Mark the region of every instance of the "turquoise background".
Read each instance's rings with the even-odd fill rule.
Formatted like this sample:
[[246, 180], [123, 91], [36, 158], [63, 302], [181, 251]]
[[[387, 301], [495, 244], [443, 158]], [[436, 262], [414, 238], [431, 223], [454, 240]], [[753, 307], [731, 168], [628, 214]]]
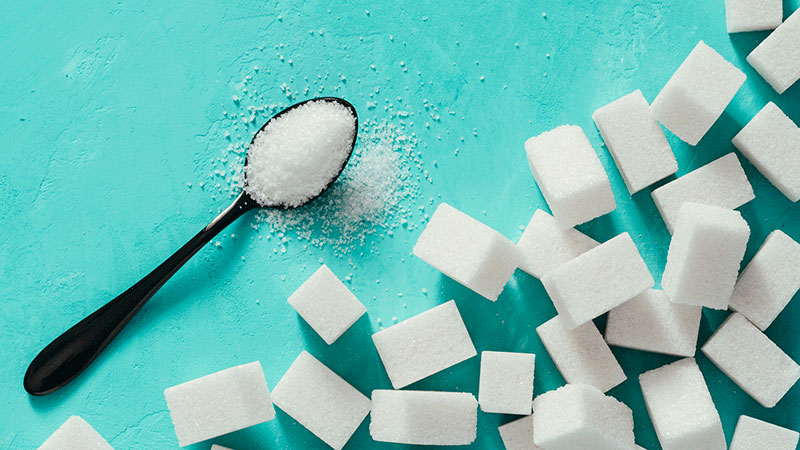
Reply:
[[[34, 449], [72, 413], [83, 416], [117, 449], [177, 449], [162, 389], [237, 364], [261, 360], [269, 386], [274, 386], [302, 348], [307, 349], [363, 392], [390, 386], [369, 335], [394, 316], [400, 321], [455, 297], [477, 349], [536, 352], [535, 391], [541, 393], [564, 383], [533, 330], [556, 313], [539, 281], [518, 271], [496, 304], [484, 300], [409, 255], [420, 228], [366, 238], [378, 251], [337, 256], [332, 247], [318, 248], [292, 240], [285, 254], [273, 254], [274, 242], [255, 239], [252, 213], [230, 227], [219, 248], [205, 247], [151, 301], [89, 370], [65, 389], [44, 398], [31, 398], [22, 390], [22, 376], [32, 357], [58, 334], [139, 279], [207, 223], [230, 199], [197, 187], [213, 169], [212, 161], [227, 144], [222, 110], [236, 110], [231, 99], [248, 73], [267, 102], [287, 101], [279, 85], [285, 82], [303, 88], [302, 78], [328, 74], [325, 93], [350, 99], [363, 119], [401, 121], [383, 109], [385, 97], [414, 113], [404, 125], [418, 136], [423, 163], [433, 182], [423, 182], [416, 202], [430, 215], [438, 201], [446, 201], [516, 240], [535, 208], [547, 208], [528, 168], [522, 144], [526, 138], [567, 122], [584, 128], [608, 172], [618, 205], [616, 211], [579, 228], [600, 241], [629, 230], [655, 277], [660, 280], [670, 238], [647, 189], [631, 199], [590, 117], [595, 109], [639, 87], [650, 102], [700, 38], [747, 73], [748, 79], [718, 122], [695, 149], [668, 134], [682, 175], [734, 149], [729, 140], [769, 100], [800, 123], [800, 83], [779, 97], [744, 60], [767, 32], [727, 35], [722, 1], [647, 1], [639, 0], [454, 2], [220, 1], [174, 2], [121, 0], [114, 2], [6, 2], [0, 36], [0, 225], [0, 448]], [[320, 257], [339, 275], [353, 274], [349, 287], [365, 304], [369, 313], [330, 348], [290, 308], [284, 299], [319, 266]], [[800, 387], [795, 386], [773, 410], [760, 407], [702, 356], [697, 356], [729, 438], [741, 413], [800, 430]], [[757, 198], [740, 209], [752, 228], [746, 263], [771, 230], [779, 228], [800, 240], [800, 211], [743, 159]], [[213, 441], [237, 449], [326, 448], [312, 435], [280, 410], [275, 420]], [[676, 358], [612, 348], [630, 378], [610, 392], [634, 409], [637, 442], [649, 449], [659, 448], [643, 402], [636, 375]], [[415, 389], [477, 391], [479, 360], [474, 358], [410, 386]], [[796, 360], [800, 360], [796, 323], [800, 320], [800, 302], [796, 298], [766, 333]], [[480, 413], [476, 448], [503, 448], [496, 427], [512, 417]], [[349, 448], [399, 448], [371, 442], [366, 419], [349, 442]], [[726, 314], [706, 310], [700, 332], [701, 345]], [[441, 120], [429, 120], [423, 98], [439, 108]], [[800, 0], [787, 0], [786, 15], [800, 6]], [[208, 442], [188, 448], [208, 449]]]

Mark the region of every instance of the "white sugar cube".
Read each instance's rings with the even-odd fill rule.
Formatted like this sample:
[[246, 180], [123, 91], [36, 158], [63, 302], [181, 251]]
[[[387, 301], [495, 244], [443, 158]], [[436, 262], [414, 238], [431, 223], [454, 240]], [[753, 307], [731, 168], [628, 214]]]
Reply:
[[619, 235], [548, 272], [541, 280], [567, 328], [572, 329], [595, 318], [639, 294], [654, 285], [654, 280], [630, 236], [627, 232]]
[[592, 386], [581, 384], [569, 384], [555, 390], [539, 395], [534, 401], [533, 427], [536, 431], [534, 435], [534, 443], [546, 450], [572, 450], [581, 449], [604, 450], [635, 450], [632, 412], [630, 408], [612, 397], [605, 395]]
[[798, 432], [747, 416], [743, 415], [739, 419], [729, 449], [730, 450], [796, 450], [800, 436]]
[[672, 233], [680, 208], [684, 202], [692, 202], [713, 205], [730, 209], [734, 209], [748, 202], [754, 198], [754, 192], [738, 159], [734, 153], [730, 153], [672, 181], [654, 190], [652, 196], [659, 211], [670, 233]]
[[597, 246], [598, 242], [573, 228], [561, 228], [551, 215], [541, 210], [537, 209], [525, 229], [517, 244], [520, 249], [521, 259], [520, 266], [522, 270], [539, 279], [547, 272]]
[[503, 425], [499, 426], [498, 430], [506, 450], [543, 450], [534, 444], [533, 435], [533, 415], [528, 415]]
[[588, 139], [580, 127], [572, 125], [563, 125], [552, 130], [530, 138], [524, 144], [534, 177], [554, 217], [562, 228], [569, 228], [613, 211], [616, 206], [608, 177]]
[[496, 231], [449, 205], [441, 202], [413, 248], [413, 254], [444, 274], [461, 284], [490, 300], [495, 301], [519, 264], [519, 252], [515, 244]]
[[593, 322], [588, 322], [572, 330], [565, 328], [561, 316], [556, 316], [538, 327], [536, 331], [552, 360], [567, 383], [580, 383], [592, 385], [601, 391], [605, 392], [625, 381], [627, 377]]
[[418, 445], [469, 445], [475, 440], [477, 429], [477, 402], [472, 394], [456, 392], [373, 390], [372, 395], [370, 434], [375, 441]]
[[109, 443], [93, 428], [84, 420], [77, 416], [70, 416], [37, 450], [114, 450]]
[[770, 102], [732, 139], [733, 143], [752, 164], [774, 185], [788, 198], [793, 202], [800, 200], [800, 128], [774, 103]]
[[483, 412], [526, 415], [531, 413], [531, 407], [533, 396], [533, 386], [535, 355], [531, 353], [522, 353], [483, 351], [481, 355], [479, 390], [479, 404]]
[[275, 414], [267, 385], [260, 362], [257, 361], [227, 369], [166, 389], [164, 393], [177, 438], [181, 447], [199, 442], [272, 420]]
[[332, 344], [352, 325], [366, 312], [366, 308], [336, 276], [327, 266], [323, 265], [288, 298], [288, 302], [298, 313], [323, 339], [328, 344]]
[[747, 57], [747, 61], [780, 95], [784, 92], [800, 78], [800, 9], [798, 9], [791, 16], [756, 47]]
[[777, 28], [783, 22], [783, 5], [782, 0], [725, 0], [726, 23], [728, 33], [733, 33], [751, 31], [769, 30]]
[[639, 89], [595, 111], [592, 117], [631, 195], [676, 172], [678, 165], [670, 146], [658, 122], [652, 117], [649, 105]]
[[611, 310], [608, 315], [605, 333], [605, 340], [609, 345], [678, 356], [694, 356], [696, 349], [702, 310], [700, 306], [678, 304], [670, 301], [666, 293], [661, 290], [650, 289], [627, 302]]
[[456, 305], [455, 301], [451, 300], [372, 335], [373, 340], [393, 387], [399, 389], [477, 355], [476, 351]]
[[212, 445], [211, 449], [209, 450], [232, 450], [232, 449], [218, 445]]
[[773, 407], [800, 378], [800, 366], [763, 333], [739, 313], [732, 313], [702, 347], [701, 351], [732, 380], [759, 403], [768, 408]]
[[654, 117], [682, 140], [695, 146], [722, 114], [746, 79], [746, 75], [701, 40], [676, 71], [652, 103], [651, 110]]
[[647, 410], [663, 450], [684, 450], [689, 449], [726, 450], [726, 443], [719, 415], [702, 374], [694, 358], [687, 358], [641, 374], [639, 378]]
[[696, 203], [684, 203], [681, 209], [675, 230], [669, 246], [666, 265], [662, 278], [662, 286], [671, 301], [682, 304], [702, 306], [724, 310], [728, 308], [729, 301], [734, 288], [746, 247], [750, 232], [749, 226], [738, 211]]
[[741, 313], [752, 323], [762, 330], [766, 330], [797, 292], [800, 287], [800, 244], [780, 230], [775, 230], [769, 234], [760, 248], [741, 274], [737, 282], [730, 300], [730, 308]]
[[332, 448], [341, 449], [351, 437], [370, 410], [370, 400], [338, 375], [307, 352], [303, 351], [292, 364], [273, 390], [273, 399], [276, 405]]

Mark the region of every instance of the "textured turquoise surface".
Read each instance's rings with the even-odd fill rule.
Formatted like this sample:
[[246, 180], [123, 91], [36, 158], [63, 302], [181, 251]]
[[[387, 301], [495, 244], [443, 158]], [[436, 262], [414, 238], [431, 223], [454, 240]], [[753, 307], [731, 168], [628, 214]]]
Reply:
[[[583, 126], [609, 174], [618, 205], [617, 210], [580, 228], [600, 241], [629, 230], [657, 281], [663, 272], [669, 236], [646, 189], [631, 199], [590, 118], [595, 109], [640, 87], [650, 101], [700, 38], [747, 73], [748, 79], [722, 117], [695, 149], [668, 135], [683, 174], [733, 150], [729, 139], [770, 99], [800, 123], [800, 84], [778, 97], [744, 59], [767, 33], [726, 34], [722, 0], [633, 0], [472, 2], [460, 5], [449, 2], [222, 1], [176, 2], [6, 2], [0, 35], [0, 225], [0, 448], [34, 449], [72, 413], [86, 418], [117, 450], [178, 448], [162, 393], [166, 387], [237, 364], [261, 360], [269, 385], [273, 387], [300, 351], [307, 349], [363, 392], [390, 386], [369, 336], [383, 323], [404, 319], [455, 297], [478, 350], [528, 351], [537, 353], [535, 390], [538, 394], [564, 383], [533, 330], [556, 313], [539, 282], [519, 271], [496, 303], [487, 302], [408, 255], [419, 231], [398, 230], [391, 238], [367, 238], [380, 252], [338, 257], [330, 247], [320, 249], [291, 242], [285, 254], [273, 254], [274, 243], [252, 239], [251, 214], [232, 225], [220, 248], [206, 247], [162, 289], [91, 368], [67, 388], [45, 398], [31, 398], [22, 390], [22, 376], [30, 360], [51, 339], [138, 279], [201, 228], [229, 201], [196, 187], [213, 170], [210, 161], [227, 145], [219, 119], [254, 64], [263, 68], [252, 81], [268, 101], [286, 101], [279, 84], [330, 73], [327, 91], [353, 101], [362, 118], [383, 119], [385, 97], [418, 113], [406, 127], [417, 134], [432, 183], [423, 183], [419, 202], [429, 214], [440, 200], [447, 201], [515, 240], [535, 208], [547, 208], [529, 172], [522, 145], [526, 138], [566, 122]], [[320, 257], [339, 274], [353, 273], [350, 289], [367, 305], [368, 314], [330, 348], [288, 306], [285, 299], [318, 265]], [[741, 412], [799, 430], [800, 390], [796, 385], [773, 410], [760, 407], [703, 357], [698, 356], [729, 440]], [[800, 211], [744, 160], [757, 199], [740, 209], [753, 229], [745, 261], [749, 260], [770, 230], [780, 228], [800, 240]], [[629, 379], [610, 393], [634, 408], [636, 440], [647, 449], [659, 448], [639, 390], [637, 375], [676, 358], [614, 348]], [[213, 441], [237, 449], [324, 448], [322, 443], [281, 411], [276, 420]], [[410, 386], [419, 389], [477, 391], [479, 360], [475, 358]], [[796, 298], [766, 333], [798, 361], [800, 302]], [[496, 427], [512, 417], [480, 413], [476, 448], [503, 448]], [[349, 444], [349, 448], [398, 448], [371, 442], [366, 419]], [[701, 327], [701, 344], [726, 315], [706, 311]], [[427, 119], [423, 98], [439, 107], [441, 121]], [[785, 11], [795, 11], [800, 1], [787, 0]], [[378, 108], [367, 109], [367, 100], [378, 101]]]

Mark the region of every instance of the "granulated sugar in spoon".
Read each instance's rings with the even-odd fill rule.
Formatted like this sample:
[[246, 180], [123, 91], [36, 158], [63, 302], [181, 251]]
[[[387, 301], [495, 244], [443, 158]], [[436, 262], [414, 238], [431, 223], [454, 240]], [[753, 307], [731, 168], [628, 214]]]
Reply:
[[200, 249], [222, 230], [246, 212], [255, 208], [293, 208], [307, 204], [317, 198], [332, 185], [344, 168], [354, 149], [358, 125], [355, 108], [348, 102], [340, 98], [326, 97], [305, 101], [294, 105], [273, 116], [255, 135], [248, 149], [245, 164], [245, 181], [243, 191], [233, 203], [187, 243], [149, 274], [117, 297], [72, 327], [48, 345], [34, 358], [25, 375], [23, 388], [32, 395], [47, 395], [66, 385], [88, 367], [166, 281]]

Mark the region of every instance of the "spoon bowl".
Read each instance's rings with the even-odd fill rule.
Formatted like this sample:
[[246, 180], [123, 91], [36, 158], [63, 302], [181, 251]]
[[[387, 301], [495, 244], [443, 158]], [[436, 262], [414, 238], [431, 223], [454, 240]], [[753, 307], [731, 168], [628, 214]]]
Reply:
[[[336, 97], [320, 97], [300, 102], [286, 108], [273, 116], [265, 123], [261, 127], [252, 137], [249, 149], [253, 146], [257, 136], [276, 120], [296, 109], [309, 103], [324, 102], [328, 102], [335, 103], [344, 107], [349, 110], [354, 119], [354, 132], [349, 146], [349, 150], [346, 156], [342, 161], [335, 175], [322, 188], [319, 193], [308, 198], [302, 203], [298, 205], [289, 205], [281, 202], [265, 205], [259, 205], [260, 207], [280, 209], [290, 209], [303, 206], [315, 200], [328, 190], [332, 184], [336, 181], [341, 173], [344, 169], [352, 154], [356, 142], [358, 126], [358, 117], [354, 106], [346, 100]], [[245, 186], [244, 193], [254, 201], [247, 192], [247, 179], [245, 174]], [[247, 165], [249, 150], [245, 157], [245, 168]]]
[[[138, 282], [66, 331], [44, 348], [33, 360], [25, 373], [23, 387], [30, 395], [39, 396], [51, 393], [66, 385], [74, 379], [94, 361], [146, 303], [188, 260], [221, 231], [249, 210], [259, 208], [287, 209], [308, 204], [320, 196], [334, 183], [346, 166], [355, 145], [358, 126], [358, 120], [355, 108], [348, 101], [335, 97], [321, 97], [294, 104], [270, 118], [254, 135], [250, 149], [256, 136], [279, 117], [309, 102], [334, 102], [348, 109], [354, 118], [354, 130], [347, 154], [334, 174], [318, 193], [306, 199], [300, 204], [290, 205], [281, 203], [261, 205], [247, 192], [245, 179], [245, 188], [229, 207], [221, 213], [196, 235], [162, 263]], [[245, 168], [248, 163], [245, 155]]]

